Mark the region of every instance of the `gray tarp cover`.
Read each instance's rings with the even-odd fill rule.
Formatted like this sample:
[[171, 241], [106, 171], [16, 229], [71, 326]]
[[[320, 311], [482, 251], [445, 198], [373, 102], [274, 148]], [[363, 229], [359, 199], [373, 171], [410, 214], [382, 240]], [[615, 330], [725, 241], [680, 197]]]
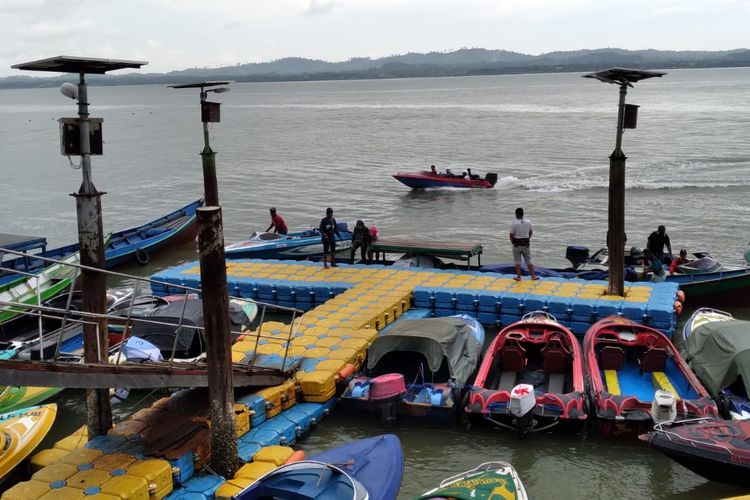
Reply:
[[434, 373], [439, 370], [443, 357], [447, 357], [450, 375], [458, 384], [464, 384], [475, 370], [478, 362], [482, 345], [462, 318], [443, 317], [439, 318], [400, 320], [391, 329], [375, 340], [368, 350], [367, 369], [373, 369], [382, 357], [389, 352], [398, 351], [409, 351], [422, 353], [426, 358], [430, 371]]
[[715, 395], [735, 381], [737, 377], [741, 375], [747, 393], [750, 394], [750, 321], [732, 320], [706, 323], [698, 327], [688, 338], [685, 345], [688, 360], [691, 366], [711, 394]]

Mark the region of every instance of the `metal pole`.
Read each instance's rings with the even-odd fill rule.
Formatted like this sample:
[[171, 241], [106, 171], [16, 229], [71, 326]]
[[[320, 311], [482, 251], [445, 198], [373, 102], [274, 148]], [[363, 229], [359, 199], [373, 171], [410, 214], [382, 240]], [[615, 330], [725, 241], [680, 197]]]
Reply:
[[627, 90], [627, 83], [622, 83], [620, 88], [616, 142], [616, 147], [610, 157], [608, 230], [609, 277], [608, 295], [624, 296], [624, 276], [625, 218], [625, 179], [626, 157], [621, 148], [622, 142], [625, 101]]
[[[81, 280], [83, 295], [83, 311], [106, 315], [106, 278], [104, 274], [95, 270], [104, 268], [104, 250], [101, 209], [101, 193], [96, 190], [91, 179], [91, 168], [87, 88], [83, 72], [81, 73], [78, 88], [78, 110], [79, 118], [82, 183], [78, 192], [73, 194], [76, 201], [81, 264], [95, 269], [82, 269]], [[105, 434], [113, 426], [108, 389], [93, 389], [86, 391], [87, 419], [88, 435], [89, 439]], [[88, 323], [84, 324], [84, 360], [88, 363], [107, 363], [106, 354], [108, 349], [107, 326], [106, 318], [102, 316], [97, 318], [93, 324]]]
[[[219, 206], [218, 187], [216, 169], [215, 154], [211, 148], [209, 142], [208, 122], [203, 121], [204, 148], [201, 153], [204, 181], [204, 188], [205, 192], [204, 197], [206, 206]], [[202, 89], [200, 94], [201, 110], [203, 110], [207, 95], [206, 91]]]
[[228, 296], [221, 207], [216, 206], [209, 206], [197, 209], [199, 255], [201, 272], [202, 298], [205, 322], [206, 352], [208, 368], [208, 378], [211, 426], [211, 468], [223, 477], [233, 477], [238, 467], [235, 422], [233, 403], [234, 402]]

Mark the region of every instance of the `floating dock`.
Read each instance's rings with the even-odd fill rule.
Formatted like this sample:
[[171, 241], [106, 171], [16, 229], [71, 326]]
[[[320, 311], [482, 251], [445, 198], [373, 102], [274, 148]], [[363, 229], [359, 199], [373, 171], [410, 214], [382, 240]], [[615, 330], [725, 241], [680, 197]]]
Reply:
[[[468, 271], [403, 268], [379, 265], [343, 265], [325, 270], [319, 263], [260, 260], [227, 261], [228, 288], [231, 295], [304, 310], [291, 326], [277, 322], [266, 322], [231, 346], [235, 364], [260, 356], [272, 361], [301, 363], [293, 378], [277, 386], [236, 397], [235, 408], [239, 457], [244, 464], [232, 479], [211, 475], [203, 467], [210, 459], [207, 410], [200, 406], [189, 411], [177, 396], [162, 399], [114, 427], [109, 434], [89, 441], [81, 430], [32, 457], [33, 479], [15, 485], [3, 494], [2, 499], [95, 498], [101, 500], [132, 499], [149, 500], [231, 498], [258, 477], [293, 457], [290, 446], [329, 412], [346, 378], [361, 367], [368, 347], [383, 329], [401, 317], [470, 313], [486, 325], [504, 326], [535, 310], [545, 310], [581, 336], [597, 319], [619, 314], [654, 327], [671, 336], [677, 320], [674, 308], [678, 287], [672, 283], [626, 283], [625, 297], [606, 296], [606, 282], [549, 278], [516, 282], [512, 276]], [[164, 284], [152, 284], [154, 294], [183, 293], [179, 286], [200, 287], [200, 265], [196, 261], [158, 273], [151, 278]], [[187, 436], [177, 443], [169, 440], [170, 434]], [[157, 433], [168, 429], [167, 437]]]

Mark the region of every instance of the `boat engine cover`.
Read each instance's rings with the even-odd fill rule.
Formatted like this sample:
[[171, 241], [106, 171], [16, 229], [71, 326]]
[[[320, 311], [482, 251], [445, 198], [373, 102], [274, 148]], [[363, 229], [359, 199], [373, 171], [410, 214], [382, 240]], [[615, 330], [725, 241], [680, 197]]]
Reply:
[[671, 422], [675, 420], [677, 416], [676, 400], [675, 396], [672, 392], [661, 390], [656, 390], [652, 404], [652, 418], [655, 424], [666, 422]]
[[370, 400], [374, 401], [392, 398], [398, 396], [402, 396], [406, 394], [406, 388], [404, 376], [402, 374], [394, 373], [379, 376], [370, 380]]
[[536, 398], [533, 385], [527, 384], [518, 384], [512, 389], [510, 397], [510, 403], [509, 410], [511, 414], [517, 417], [521, 417], [532, 411], [536, 403]]

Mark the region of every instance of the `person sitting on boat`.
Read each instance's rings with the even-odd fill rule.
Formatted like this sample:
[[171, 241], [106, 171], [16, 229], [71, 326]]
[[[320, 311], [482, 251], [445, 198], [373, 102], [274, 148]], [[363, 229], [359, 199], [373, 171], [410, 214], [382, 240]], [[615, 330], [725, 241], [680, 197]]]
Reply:
[[431, 168], [430, 173], [433, 175], [439, 175], [439, 174], [437, 170], [435, 165], [431, 165], [430, 168]]
[[446, 169], [445, 174], [443, 174], [447, 177], [454, 177], [456, 176], [452, 173], [451, 169]]
[[681, 273], [679, 266], [689, 263], [691, 261], [687, 257], [687, 249], [680, 249], [679, 256], [674, 258], [669, 266], [669, 274]]
[[665, 281], [665, 266], [661, 259], [658, 258], [649, 248], [643, 250], [644, 267], [645, 265], [641, 278], [642, 280], [648, 279], [649, 273], [651, 273], [650, 281], [657, 283]]
[[372, 234], [369, 228], [364, 223], [362, 220], [357, 220], [355, 227], [352, 234], [351, 260], [353, 264], [357, 248], [361, 248], [361, 263], [370, 263], [370, 253], [369, 248], [372, 241]]
[[333, 210], [329, 206], [326, 210], [326, 217], [322, 219], [319, 226], [323, 247], [323, 262], [324, 268], [328, 268], [328, 261], [330, 258], [331, 267], [337, 267], [335, 262], [336, 242], [336, 235], [341, 236], [335, 219], [333, 216]]
[[283, 218], [277, 214], [275, 207], [271, 207], [269, 210], [271, 218], [271, 223], [266, 230], [266, 232], [270, 231], [272, 227], [275, 233], [286, 235], [288, 233], [288, 229]]
[[[658, 258], [664, 262], [667, 256], [669, 260], [665, 262], [670, 262], [672, 258], [672, 250], [669, 236], [666, 234], [664, 225], [660, 225], [656, 230], [649, 235], [646, 248]], [[666, 246], [668, 253], [665, 254], [664, 248]]]
[[474, 180], [479, 179], [479, 175], [472, 174], [471, 169], [472, 168], [467, 168], [467, 179], [472, 180]]

